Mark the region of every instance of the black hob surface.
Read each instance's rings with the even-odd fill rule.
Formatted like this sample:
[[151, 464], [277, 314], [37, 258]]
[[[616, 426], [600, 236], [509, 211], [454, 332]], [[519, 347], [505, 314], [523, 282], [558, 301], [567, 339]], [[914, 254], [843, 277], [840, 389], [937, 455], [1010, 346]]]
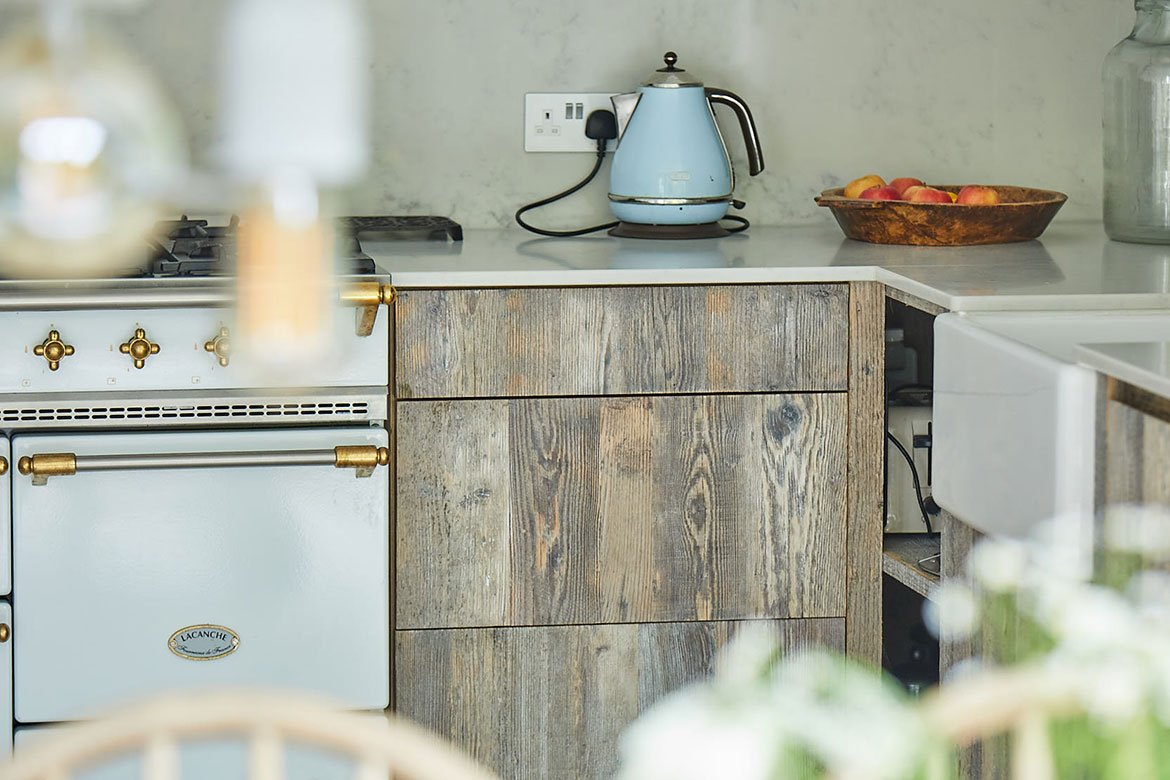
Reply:
[[[150, 243], [153, 254], [147, 269], [141, 276], [158, 277], [231, 275], [235, 266], [239, 217], [232, 216], [226, 224], [212, 225], [206, 219], [191, 219], [184, 215], [179, 219], [156, 223]], [[365, 234], [382, 239], [462, 241], [462, 227], [449, 218], [434, 216], [350, 216], [335, 219], [337, 255], [339, 270], [347, 274], [371, 274], [375, 272], [375, 263], [362, 249], [359, 237]]]

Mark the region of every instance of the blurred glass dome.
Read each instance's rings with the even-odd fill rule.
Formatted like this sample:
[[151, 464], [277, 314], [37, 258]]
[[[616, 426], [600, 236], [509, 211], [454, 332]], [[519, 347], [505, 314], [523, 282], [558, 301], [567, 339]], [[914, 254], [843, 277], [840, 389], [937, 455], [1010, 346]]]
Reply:
[[0, 42], [0, 276], [38, 277], [91, 277], [135, 264], [142, 258], [146, 234], [159, 216], [159, 203], [186, 171], [186, 148], [178, 117], [145, 68], [134, 63], [107, 38], [84, 25], [70, 3], [60, 3], [36, 25], [31, 25]]

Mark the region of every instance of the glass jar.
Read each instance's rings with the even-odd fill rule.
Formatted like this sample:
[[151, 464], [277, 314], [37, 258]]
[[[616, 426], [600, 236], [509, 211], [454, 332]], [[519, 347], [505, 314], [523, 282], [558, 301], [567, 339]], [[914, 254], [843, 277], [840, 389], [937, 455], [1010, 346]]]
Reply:
[[1109, 237], [1116, 240], [1144, 243], [1170, 243], [1170, 0], [1135, 0], [1136, 18], [1133, 32], [1113, 48], [1105, 60], [1103, 70], [1104, 102], [1104, 226]]

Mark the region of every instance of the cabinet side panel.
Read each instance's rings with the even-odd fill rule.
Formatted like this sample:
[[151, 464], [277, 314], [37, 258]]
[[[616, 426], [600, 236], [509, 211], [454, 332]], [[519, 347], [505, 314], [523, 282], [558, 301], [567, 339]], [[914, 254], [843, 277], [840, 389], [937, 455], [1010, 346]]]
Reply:
[[882, 285], [874, 282], [855, 282], [850, 284], [849, 329], [849, 485], [847, 610], [846, 614], [847, 650], [854, 658], [879, 665], [881, 656], [881, 561], [884, 512], [882, 482], [885, 445], [884, 426], [884, 298]]

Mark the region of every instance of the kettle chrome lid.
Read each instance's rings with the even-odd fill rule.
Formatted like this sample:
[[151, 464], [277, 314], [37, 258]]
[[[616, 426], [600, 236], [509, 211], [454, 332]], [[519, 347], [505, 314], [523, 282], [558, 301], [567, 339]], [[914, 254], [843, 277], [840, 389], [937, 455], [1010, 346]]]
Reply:
[[667, 51], [663, 59], [666, 67], [658, 69], [642, 86], [664, 88], [695, 87], [703, 87], [702, 83], [693, 77], [684, 69], [674, 67], [679, 57], [674, 51]]

